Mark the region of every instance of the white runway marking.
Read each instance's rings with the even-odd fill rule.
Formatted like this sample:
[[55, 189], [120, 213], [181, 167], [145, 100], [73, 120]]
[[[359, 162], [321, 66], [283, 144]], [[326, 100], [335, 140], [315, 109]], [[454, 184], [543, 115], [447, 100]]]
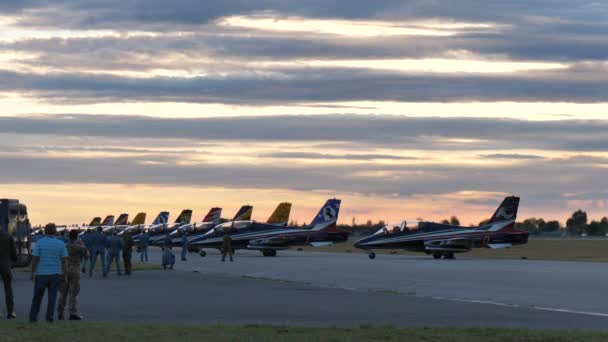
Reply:
[[554, 308], [543, 307], [529, 306], [524, 306], [516, 304], [511, 304], [492, 301], [480, 300], [474, 300], [453, 298], [439, 297], [430, 297], [437, 300], [444, 300], [458, 302], [462, 302], [480, 304], [484, 304], [497, 306], [519, 308], [524, 308], [528, 309], [546, 311], [564, 313], [583, 315], [608, 318], [608, 313], [604, 313], [592, 312], [573, 310]]

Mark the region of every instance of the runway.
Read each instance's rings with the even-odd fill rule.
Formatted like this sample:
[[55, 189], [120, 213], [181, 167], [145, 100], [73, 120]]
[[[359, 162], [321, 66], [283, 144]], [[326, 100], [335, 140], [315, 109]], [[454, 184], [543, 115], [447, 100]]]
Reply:
[[608, 265], [602, 263], [541, 261], [524, 260], [468, 259], [464, 256], [454, 260], [435, 260], [428, 256], [378, 255], [373, 261], [363, 254], [280, 251], [276, 258], [262, 257], [258, 251], [237, 251], [237, 262], [228, 266], [219, 262], [217, 252], [209, 250], [210, 256], [203, 258], [194, 254], [189, 254], [189, 261], [178, 265], [180, 269], [195, 270], [205, 273], [217, 273], [283, 280], [311, 284], [317, 286], [367, 291], [388, 291], [428, 298], [438, 298], [462, 301], [485, 302], [500, 305], [509, 305], [557, 311], [570, 311], [608, 317], [608, 299], [605, 295], [608, 282]]
[[[84, 276], [80, 304], [81, 310], [88, 320], [101, 321], [134, 322], [317, 325], [350, 326], [364, 324], [406, 326], [477, 327], [506, 327], [556, 329], [608, 330], [604, 292], [604, 264], [461, 259], [453, 260], [434, 260], [426, 257], [416, 258], [394, 255], [380, 255], [374, 261], [361, 254], [337, 254], [302, 252], [281, 252], [275, 258], [263, 257], [254, 252], [238, 251], [234, 263], [220, 262], [217, 252], [210, 252], [206, 259], [191, 253], [187, 262], [177, 262], [175, 271], [141, 271], [130, 277], [111, 276], [105, 279], [97, 275], [93, 279]], [[19, 318], [25, 320], [32, 294], [32, 284], [27, 278], [28, 273], [16, 272], [15, 290]], [[150, 262], [159, 262], [160, 252], [153, 249]]]

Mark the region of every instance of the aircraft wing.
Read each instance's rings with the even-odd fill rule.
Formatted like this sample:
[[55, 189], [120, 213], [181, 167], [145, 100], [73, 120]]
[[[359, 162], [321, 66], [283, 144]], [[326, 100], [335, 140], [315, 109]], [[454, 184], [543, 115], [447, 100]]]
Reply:
[[425, 248], [426, 250], [431, 251], [460, 252], [468, 251], [472, 249], [473, 243], [470, 239], [464, 238], [451, 238], [445, 239], [429, 240], [424, 242]]
[[286, 249], [290, 247], [290, 245], [309, 245], [315, 247], [319, 247], [332, 245], [334, 243], [330, 241], [310, 241], [312, 239], [301, 236], [291, 235], [293, 236], [278, 236], [258, 239], [249, 241], [248, 249]]
[[290, 241], [290, 238], [285, 236], [278, 236], [276, 237], [271, 237], [253, 240], [250, 240], [249, 244], [247, 248], [250, 249], [286, 249], [290, 247], [288, 245]]

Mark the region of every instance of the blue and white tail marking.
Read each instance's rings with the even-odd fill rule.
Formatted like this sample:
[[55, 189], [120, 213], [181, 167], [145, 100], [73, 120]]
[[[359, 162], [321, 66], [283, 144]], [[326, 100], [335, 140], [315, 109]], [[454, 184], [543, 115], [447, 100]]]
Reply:
[[152, 225], [164, 224], [168, 223], [169, 216], [169, 212], [165, 211], [161, 212], [159, 214], [153, 222]]
[[329, 199], [321, 209], [315, 217], [311, 223], [313, 230], [319, 230], [324, 229], [336, 223], [338, 218], [340, 208], [341, 200], [337, 199]]

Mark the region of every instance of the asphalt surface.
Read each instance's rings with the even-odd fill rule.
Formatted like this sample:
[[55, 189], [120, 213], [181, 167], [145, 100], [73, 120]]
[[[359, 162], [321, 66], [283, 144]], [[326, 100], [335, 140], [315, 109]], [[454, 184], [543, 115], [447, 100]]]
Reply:
[[491, 302], [496, 304], [570, 311], [608, 316], [608, 298], [605, 294], [608, 287], [608, 263], [542, 261], [524, 260], [468, 259], [463, 255], [454, 260], [435, 260], [429, 256], [379, 255], [373, 260], [362, 254], [278, 251], [278, 257], [262, 257], [258, 251], [237, 251], [235, 264], [228, 268], [218, 262], [217, 251], [207, 251], [210, 255], [204, 258], [191, 253], [188, 262], [178, 265], [179, 269], [196, 270], [205, 273], [217, 273], [285, 280], [321, 286], [358, 290], [391, 291], [423, 297], [436, 297], [449, 299]]
[[[270, 324], [340, 326], [350, 326], [363, 324], [407, 326], [482, 327], [509, 327], [555, 329], [608, 330], [608, 318], [600, 314], [607, 311], [601, 289], [606, 283], [601, 276], [604, 264], [489, 260], [437, 260], [399, 256], [378, 256], [376, 260], [370, 260], [364, 255], [293, 252], [280, 252], [276, 258], [262, 257], [256, 253], [238, 251], [234, 263], [220, 262], [217, 254], [213, 252], [206, 258], [191, 254], [187, 262], [177, 262], [175, 271], [141, 271], [129, 277], [112, 275], [102, 279], [98, 273], [93, 278], [83, 277], [80, 310], [87, 319], [95, 321], [246, 324]], [[529, 305], [500, 303], [498, 299], [526, 302], [539, 302], [535, 295], [549, 292], [540, 298], [553, 306], [575, 307], [580, 293], [582, 302], [595, 295], [597, 313], [586, 314], [540, 309]], [[34, 285], [28, 279], [28, 273], [16, 272], [14, 285], [19, 319], [26, 319]], [[158, 262], [161, 253], [153, 251], [150, 261]], [[587, 285], [591, 278], [598, 282]]]

